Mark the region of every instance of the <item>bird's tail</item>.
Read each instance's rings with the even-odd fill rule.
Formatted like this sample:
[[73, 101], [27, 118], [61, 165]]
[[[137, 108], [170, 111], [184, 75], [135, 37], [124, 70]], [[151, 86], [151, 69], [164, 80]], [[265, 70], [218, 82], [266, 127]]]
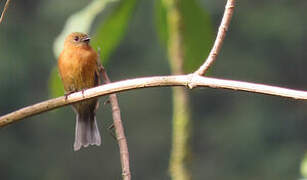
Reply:
[[83, 146], [86, 147], [90, 145], [95, 145], [99, 146], [101, 143], [101, 139], [98, 127], [97, 126], [96, 118], [95, 113], [77, 113], [76, 121], [75, 138], [74, 146], [74, 150], [77, 151]]

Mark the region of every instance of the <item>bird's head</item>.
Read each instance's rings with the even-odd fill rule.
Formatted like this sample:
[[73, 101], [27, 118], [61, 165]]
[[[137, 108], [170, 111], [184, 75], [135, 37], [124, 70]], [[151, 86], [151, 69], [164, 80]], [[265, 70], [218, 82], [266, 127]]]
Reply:
[[88, 46], [90, 41], [90, 37], [87, 34], [78, 32], [73, 32], [75, 33], [72, 33], [66, 37], [65, 42], [65, 46], [69, 45], [70, 46]]

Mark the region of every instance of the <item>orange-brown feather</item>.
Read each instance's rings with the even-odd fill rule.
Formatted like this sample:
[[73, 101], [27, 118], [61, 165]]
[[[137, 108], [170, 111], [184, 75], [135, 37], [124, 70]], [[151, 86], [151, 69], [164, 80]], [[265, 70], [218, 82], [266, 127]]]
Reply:
[[98, 56], [96, 52], [89, 46], [77, 46], [66, 44], [59, 58], [58, 62], [59, 72], [61, 76], [63, 82], [64, 88], [66, 92], [70, 92], [79, 91], [88, 88], [96, 86], [95, 78], [97, 71], [97, 60]]

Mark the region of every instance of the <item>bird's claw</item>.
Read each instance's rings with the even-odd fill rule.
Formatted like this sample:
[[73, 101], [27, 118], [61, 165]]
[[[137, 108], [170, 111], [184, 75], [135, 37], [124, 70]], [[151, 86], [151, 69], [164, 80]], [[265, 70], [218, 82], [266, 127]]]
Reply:
[[68, 96], [76, 92], [77, 91], [72, 91], [64, 93], [65, 99], [66, 101], [68, 98]]
[[67, 92], [69, 93], [64, 93], [65, 98], [65, 102], [67, 100], [69, 95], [73, 93], [74, 92]]
[[84, 94], [85, 89], [83, 89], [81, 90], [82, 94], [83, 99], [85, 97]]

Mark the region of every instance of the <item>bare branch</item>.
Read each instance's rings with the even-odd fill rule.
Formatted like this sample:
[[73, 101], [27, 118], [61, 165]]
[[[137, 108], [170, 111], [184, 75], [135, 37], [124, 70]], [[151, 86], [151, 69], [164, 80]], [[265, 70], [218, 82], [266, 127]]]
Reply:
[[223, 41], [226, 35], [233, 13], [235, 5], [235, 0], [228, 0], [226, 5], [225, 8], [224, 14], [220, 25], [219, 28], [216, 39], [212, 48], [204, 64], [196, 71], [195, 70], [195, 74], [200, 75], [204, 75], [208, 69], [213, 63], [216, 59], [218, 54], [219, 53], [223, 43]]
[[226, 80], [200, 76], [193, 74], [189, 74], [187, 75], [165, 76], [160, 76], [139, 78], [121, 81], [103, 85], [89, 89], [85, 90], [84, 93], [80, 92], [74, 93], [68, 96], [66, 100], [64, 96], [58, 98], [52, 99], [29, 106], [23, 108], [8, 114], [0, 117], [0, 127], [4, 126], [27, 117], [28, 117], [57, 108], [71, 104], [80, 101], [96, 97], [110, 94], [134, 89], [154, 87], [171, 86], [186, 86], [190, 88], [197, 87], [203, 87], [220, 88], [243, 91], [258, 93], [277, 96], [290, 98], [297, 99], [307, 100], [307, 91], [302, 91], [260, 84], [252, 83], [230, 80]]
[[1, 15], [0, 20], [0, 25], [2, 23], [5, 13], [8, 7], [11, 0], [7, 0]]
[[[122, 168], [122, 172], [123, 180], [130, 180], [131, 178], [130, 168], [129, 159], [129, 153], [128, 149], [127, 140], [124, 132], [124, 128], [122, 124], [120, 108], [118, 102], [116, 94], [110, 94], [110, 101], [112, 109], [112, 113], [114, 124], [116, 134], [116, 138], [118, 142], [120, 153], [121, 164]], [[104, 68], [101, 64], [99, 64], [100, 68], [100, 73], [104, 80], [107, 84], [111, 83], [111, 82]]]

